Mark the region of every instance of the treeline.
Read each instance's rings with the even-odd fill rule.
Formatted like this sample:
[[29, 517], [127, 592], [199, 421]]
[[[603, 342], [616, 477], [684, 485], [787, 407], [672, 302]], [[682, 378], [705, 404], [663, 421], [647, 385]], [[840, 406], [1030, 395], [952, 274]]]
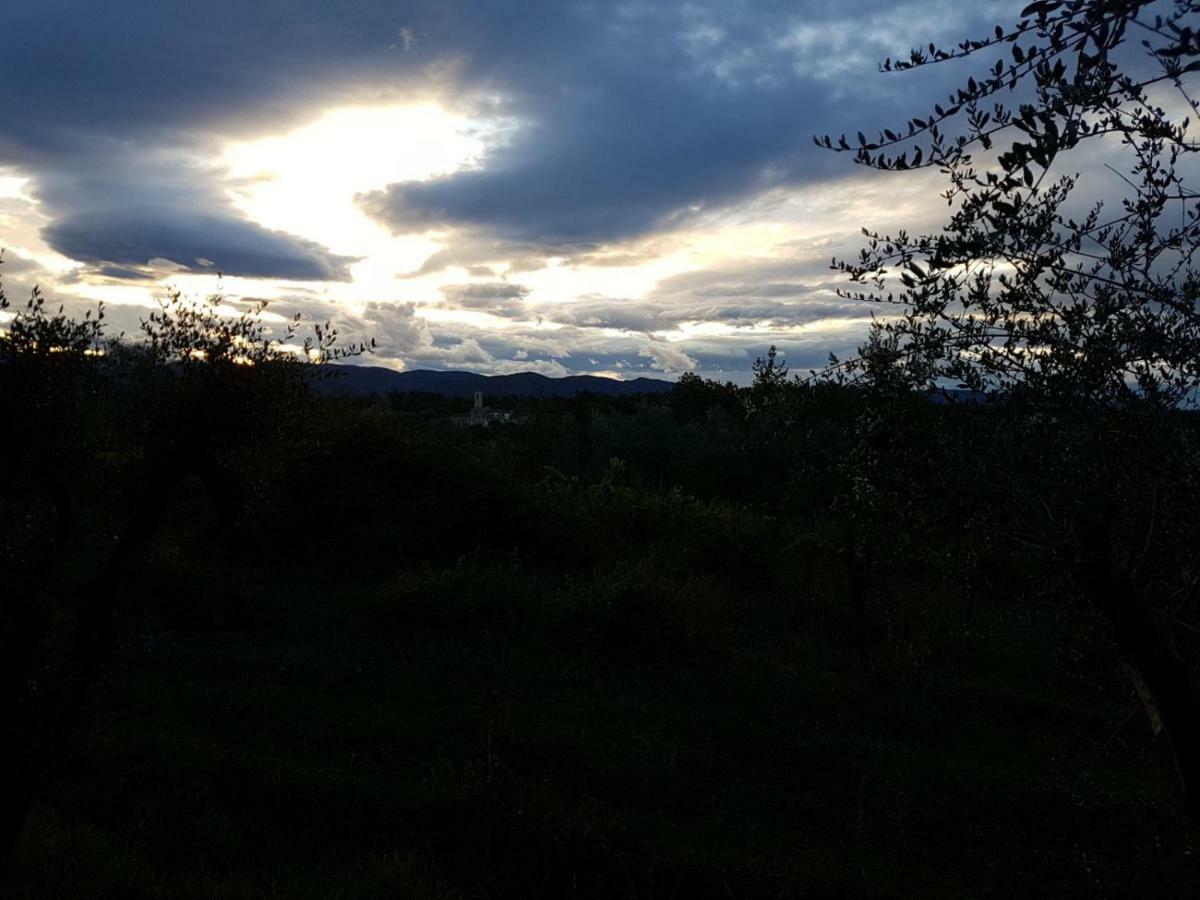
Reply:
[[[62, 341], [63, 320], [43, 314], [38, 339], [0, 341], [0, 403], [17, 440], [5, 442], [3, 505], [5, 816], [16, 896], [160, 895], [235, 896], [268, 890], [369, 896], [403, 882], [414, 895], [558, 895], [581, 883], [597, 896], [680, 891], [700, 897], [733, 875], [766, 896], [822, 885], [834, 894], [857, 891], [867, 859], [880, 885], [930, 877], [913, 859], [935, 853], [943, 882], [968, 890], [981, 860], [955, 842], [973, 834], [979, 854], [996, 854], [991, 826], [968, 817], [946, 832], [946, 809], [976, 809], [1024, 837], [1002, 851], [1018, 887], [1023, 863], [1047, 878], [1081, 878], [1080, 841], [1111, 878], [1168, 885], [1188, 866], [1151, 842], [1176, 840], [1174, 765], [1122, 670], [1120, 638], [1078, 585], [1082, 497], [1122, 536], [1112, 553], [1135, 566], [1165, 652], [1195, 672], [1195, 483], [1188, 475], [1199, 435], [1194, 418], [1007, 401], [945, 405], [925, 395], [795, 379], [765, 361], [749, 388], [685, 376], [669, 396], [487, 399], [518, 414], [516, 423], [466, 429], [454, 421], [470, 404], [423, 394], [356, 399], [310, 389], [323, 370], [272, 350], [250, 358], [243, 338], [196, 346], [210, 331], [174, 319], [172, 345]], [[1141, 830], [1136, 851], [1089, 824], [1096, 804]], [[794, 859], [801, 831], [823, 848], [820, 867]], [[304, 819], [311, 792], [335, 828]], [[1061, 847], [1034, 865], [1023, 839]], [[948, 781], [947, 765], [976, 774]], [[1131, 852], [1154, 870], [1127, 867]]]

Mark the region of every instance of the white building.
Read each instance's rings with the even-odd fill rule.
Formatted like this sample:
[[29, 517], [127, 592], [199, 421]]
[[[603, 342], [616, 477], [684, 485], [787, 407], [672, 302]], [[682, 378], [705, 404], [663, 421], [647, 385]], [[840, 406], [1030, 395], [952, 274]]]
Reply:
[[473, 406], [468, 415], [464, 417], [456, 417], [455, 420], [458, 424], [475, 427], [487, 427], [493, 424], [513, 421], [513, 416], [511, 412], [506, 410], [495, 410], [483, 405], [483, 395], [482, 391], [475, 391]]

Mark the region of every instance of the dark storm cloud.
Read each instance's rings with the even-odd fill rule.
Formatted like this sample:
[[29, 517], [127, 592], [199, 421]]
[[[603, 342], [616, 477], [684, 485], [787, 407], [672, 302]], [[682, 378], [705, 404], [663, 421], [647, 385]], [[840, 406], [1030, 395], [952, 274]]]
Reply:
[[[80, 158], [77, 163], [37, 173], [35, 189], [44, 209], [54, 213], [52, 222], [43, 228], [42, 237], [51, 248], [75, 260], [96, 266], [106, 277], [121, 278], [121, 269], [143, 270], [153, 259], [170, 260], [178, 268], [220, 271], [232, 275], [300, 280], [346, 281], [354, 258], [336, 255], [312, 241], [265, 228], [242, 218], [219, 192], [219, 170], [178, 148], [134, 147], [115, 139], [95, 140], [91, 154]], [[125, 277], [140, 281], [136, 272]]]
[[[221, 206], [221, 173], [161, 163], [164, 149], [211, 150], [211, 136], [279, 132], [322, 106], [390, 100], [429, 92], [478, 115], [500, 114], [521, 123], [512, 139], [479, 168], [427, 182], [394, 185], [361, 198], [365, 208], [399, 232], [451, 225], [494, 240], [496, 252], [523, 246], [529, 266], [538, 258], [528, 247], [586, 247], [685, 223], [698, 213], [767, 187], [810, 182], [845, 164], [811, 147], [811, 132], [856, 127], [888, 115], [889, 86], [856, 88], [851, 98], [829, 76], [857, 54], [865, 61], [964, 24], [923, 14], [939, 1], [781, 4], [777, 2], [604, 3], [362, 0], [339, 5], [317, 0], [217, 0], [199, 4], [186, 0], [9, 0], [0, 34], [0, 78], [21, 112], [0, 122], [0, 159], [29, 171], [47, 212], [58, 221], [47, 231], [58, 249], [106, 264], [144, 263], [144, 254], [207, 257], [230, 271], [293, 278], [340, 278], [346, 262], [310, 244], [250, 226]], [[155, 191], [198, 195], [201, 214], [188, 217], [192, 205], [174, 202], [139, 217], [127, 214], [127, 200], [147, 197], [147, 176]], [[50, 188], [45, 182], [72, 170], [91, 174]], [[471, 266], [488, 263], [478, 252], [463, 257]], [[896, 22], [909, 25], [910, 34], [896, 35]]]
[[169, 140], [169, 129], [287, 121], [314, 95], [334, 96], [347, 81], [377, 76], [397, 67], [390, 44], [405, 15], [405, 3], [378, 0], [343, 5], [307, 0], [210, 0], [201, 4], [180, 0], [111, 0], [102, 4], [86, 0], [10, 0], [5, 6], [5, 28], [0, 33], [0, 59], [7, 93], [21, 102], [22, 115], [6, 117], [4, 132], [16, 146], [73, 157], [97, 137]]
[[[820, 177], [829, 162], [806, 152], [812, 123], [831, 118], [826, 91], [791, 74], [791, 54], [773, 47], [769, 29], [780, 25], [780, 17], [770, 12], [736, 15], [719, 41], [737, 48], [754, 45], [759, 52], [743, 79], [710, 67], [720, 50], [708, 49], [698, 55], [687, 40], [690, 31], [724, 18], [673, 5], [615, 6], [558, 16], [558, 34], [527, 49], [533, 55], [528, 65], [490, 58], [493, 67], [513, 92], [512, 113], [525, 123], [509, 145], [498, 151], [486, 167], [429, 181], [399, 184], [361, 197], [362, 208], [400, 232], [420, 231], [443, 224], [480, 227], [504, 240], [552, 246], [620, 239], [685, 222], [699, 211], [751, 191], [795, 179]], [[787, 113], [802, 108], [805, 116]]]
[[348, 265], [354, 259], [335, 255], [314, 243], [228, 216], [198, 214], [152, 208], [139, 211], [105, 211], [64, 216], [42, 231], [44, 239], [52, 248], [72, 259], [100, 265], [102, 273], [115, 278], [122, 267], [145, 265], [154, 259], [166, 259], [190, 269], [219, 271], [230, 275], [308, 280], [344, 281], [349, 279]]
[[229, 273], [293, 279], [345, 280], [348, 260], [307, 241], [257, 227], [226, 206], [221, 172], [193, 161], [214, 151], [213, 128], [226, 135], [297, 123], [314, 101], [337, 102], [354, 85], [406, 70], [390, 47], [402, 3], [361, 3], [354, 9], [320, 2], [205, 2], [117, 0], [100, 4], [85, 0], [17, 0], [6, 4], [0, 38], [0, 76], [11, 105], [21, 109], [0, 122], [0, 160], [34, 176], [32, 189], [53, 221], [44, 234], [53, 248], [78, 260], [118, 266], [143, 264], [158, 255], [192, 266], [197, 258], [209, 259]]
[[[577, 253], [588, 244], [605, 243], [686, 224], [698, 215], [771, 187], [811, 182], [845, 170], [846, 161], [815, 150], [809, 141], [814, 130], [851, 128], [884, 118], [893, 98], [887, 86], [855, 90], [853, 104], [823, 76], [837, 62], [831, 42], [789, 40], [789, 35], [828, 26], [831, 36], [848, 32], [858, 51], [896, 52], [894, 26], [883, 39], [865, 26], [896, 3], [831, 4], [723, 3], [564, 5], [533, 18], [546, 40], [487, 47], [469, 71], [485, 74], [510, 94], [506, 110], [526, 124], [482, 169], [456, 173], [429, 181], [396, 184], [360, 197], [364, 209], [400, 233], [447, 225], [480, 229], [502, 240]], [[922, 37], [942, 26], [927, 21]], [[908, 4], [917, 13], [924, 4]]]

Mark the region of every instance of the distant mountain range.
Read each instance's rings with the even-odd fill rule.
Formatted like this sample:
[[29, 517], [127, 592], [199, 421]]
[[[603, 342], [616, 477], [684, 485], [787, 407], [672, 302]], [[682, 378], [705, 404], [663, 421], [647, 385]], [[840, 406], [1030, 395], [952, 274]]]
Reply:
[[451, 397], [472, 397], [475, 391], [482, 391], [487, 396], [523, 396], [572, 397], [585, 392], [606, 396], [623, 396], [667, 393], [674, 389], [674, 382], [641, 377], [625, 381], [611, 378], [583, 375], [554, 378], [531, 372], [489, 376], [470, 372], [427, 370], [400, 371], [374, 366], [330, 365], [328, 369], [334, 377], [317, 380], [316, 387], [323, 392], [363, 395], [409, 392], [431, 393]]

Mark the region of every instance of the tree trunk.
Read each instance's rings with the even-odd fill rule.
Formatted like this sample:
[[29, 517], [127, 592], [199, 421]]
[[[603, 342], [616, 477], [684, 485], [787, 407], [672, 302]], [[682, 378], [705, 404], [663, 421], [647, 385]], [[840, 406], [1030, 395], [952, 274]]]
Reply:
[[1200, 707], [1187, 669], [1174, 654], [1158, 627], [1153, 613], [1144, 603], [1128, 571], [1114, 561], [1107, 531], [1094, 522], [1081, 527], [1082, 551], [1076, 562], [1076, 581], [1093, 604], [1109, 618], [1120, 650], [1140, 674], [1156, 705], [1171, 747], [1184, 788], [1184, 811], [1195, 822], [1200, 823]]

